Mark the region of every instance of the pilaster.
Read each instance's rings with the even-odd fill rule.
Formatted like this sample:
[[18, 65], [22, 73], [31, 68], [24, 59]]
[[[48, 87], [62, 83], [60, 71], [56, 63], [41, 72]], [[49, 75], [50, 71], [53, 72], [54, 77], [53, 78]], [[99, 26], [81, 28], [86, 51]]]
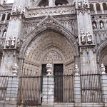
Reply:
[[100, 5], [101, 8], [102, 14], [104, 14], [103, 6], [101, 2]]
[[93, 3], [95, 14], [97, 14], [96, 3]]
[[[91, 20], [90, 9], [88, 0], [77, 0], [76, 3], [77, 18], [78, 26], [78, 36], [80, 49], [80, 53], [81, 69], [81, 73], [96, 73], [97, 71], [96, 56], [94, 49], [95, 51], [95, 38], [93, 34], [92, 24]], [[93, 67], [94, 65], [94, 69], [92, 69]]]
[[[22, 6], [23, 2], [20, 6], [20, 4], [18, 6], [17, 0], [16, 0], [14, 6], [13, 4], [13, 8], [11, 14], [11, 20], [9, 21], [9, 25], [7, 31], [6, 39], [4, 45], [3, 53], [3, 57], [1, 63], [2, 67], [1, 65], [1, 73], [5, 74], [6, 73], [11, 74], [12, 68], [15, 64], [17, 64], [18, 61], [17, 56], [18, 58], [18, 53], [20, 46], [21, 42], [20, 35], [21, 37], [22, 23], [22, 19], [24, 11], [23, 10], [24, 7], [22, 8], [19, 7]], [[20, 2], [20, 0], [18, 1]]]

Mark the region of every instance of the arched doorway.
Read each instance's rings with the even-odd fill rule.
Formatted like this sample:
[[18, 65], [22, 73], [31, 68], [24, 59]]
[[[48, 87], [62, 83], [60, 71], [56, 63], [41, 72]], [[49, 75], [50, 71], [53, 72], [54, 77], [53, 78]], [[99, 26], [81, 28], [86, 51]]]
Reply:
[[[22, 68], [21, 75], [27, 76], [26, 77], [28, 78], [23, 78], [22, 81], [22, 87], [23, 89], [21, 93], [20, 99], [23, 99], [23, 102], [29, 102], [28, 99], [30, 98], [27, 96], [32, 96], [32, 94], [28, 95], [27, 91], [29, 90], [33, 91], [32, 92], [34, 96], [32, 97], [35, 98], [39, 104], [41, 97], [43, 80], [44, 79], [40, 78], [46, 75], [46, 64], [50, 63], [53, 64], [54, 68], [53, 73], [55, 75], [61, 75], [60, 80], [54, 78], [54, 88], [55, 86], [54, 93], [55, 91], [54, 100], [56, 102], [65, 102], [65, 103], [74, 101], [73, 100], [73, 81], [72, 77], [63, 77], [63, 75], [72, 75], [74, 71], [75, 56], [76, 54], [75, 48], [73, 42], [70, 42], [68, 38], [67, 40], [67, 37], [60, 33], [56, 31], [49, 29], [40, 33], [31, 40], [33, 41], [31, 41], [26, 49], [24, 57], [23, 70]], [[30, 101], [30, 104], [32, 103], [33, 105], [33, 101]], [[36, 76], [35, 78], [31, 79], [31, 77], [33, 77]], [[32, 84], [37, 84], [36, 85], [37, 90], [35, 87], [35, 85]], [[30, 82], [31, 84], [27, 84]], [[35, 90], [33, 90], [31, 89], [35, 89]], [[62, 91], [65, 90], [65, 92]], [[58, 87], [60, 88], [55, 88]], [[60, 91], [60, 96], [59, 94]], [[30, 80], [29, 78], [30, 76]], [[23, 92], [23, 96], [22, 94]], [[39, 78], [36, 78], [37, 77]]]
[[[63, 64], [64, 66], [64, 72], [62, 73], [67, 74], [72, 74], [73, 72], [74, 65], [75, 51], [75, 46], [74, 48], [73, 43], [71, 44], [64, 35], [61, 34], [53, 31], [51, 30], [46, 31], [48, 30], [45, 31], [41, 33], [35, 38], [33, 40], [28, 47], [25, 54], [24, 67], [23, 65], [24, 73], [25, 73], [29, 74], [29, 73], [26, 72], [29, 71], [30, 71], [30, 74], [31, 75], [41, 75], [42, 64], [52, 63], [53, 64]], [[32, 74], [31, 74], [31, 70], [34, 73]]]

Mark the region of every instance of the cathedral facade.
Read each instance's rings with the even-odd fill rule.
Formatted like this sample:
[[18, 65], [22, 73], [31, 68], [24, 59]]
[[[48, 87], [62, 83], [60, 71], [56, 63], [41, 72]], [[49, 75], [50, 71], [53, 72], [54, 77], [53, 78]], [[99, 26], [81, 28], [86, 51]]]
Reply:
[[56, 107], [107, 107], [107, 49], [107, 0], [16, 0], [12, 3], [8, 4], [5, 0], [0, 0], [0, 107], [51, 107], [55, 106]]

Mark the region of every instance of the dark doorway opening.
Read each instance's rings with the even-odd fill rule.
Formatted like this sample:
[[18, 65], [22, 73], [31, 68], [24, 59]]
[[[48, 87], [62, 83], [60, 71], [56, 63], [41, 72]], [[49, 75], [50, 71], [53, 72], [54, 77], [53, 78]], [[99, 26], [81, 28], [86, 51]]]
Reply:
[[[54, 74], [53, 77], [54, 77], [54, 102], [63, 102], [63, 64], [54, 64], [53, 74]], [[42, 64], [42, 77], [46, 76], [47, 72], [46, 72], [46, 64]], [[43, 85], [43, 77], [41, 82], [41, 90]], [[42, 91], [42, 90], [41, 91]]]

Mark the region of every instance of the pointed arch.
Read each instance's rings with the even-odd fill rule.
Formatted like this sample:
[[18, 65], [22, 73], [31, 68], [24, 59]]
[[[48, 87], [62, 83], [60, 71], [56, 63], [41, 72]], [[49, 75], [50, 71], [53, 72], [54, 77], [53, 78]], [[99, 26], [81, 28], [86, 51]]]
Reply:
[[60, 23], [54, 22], [53, 22], [51, 18], [44, 20], [44, 22], [43, 22], [39, 25], [35, 27], [35, 29], [31, 32], [30, 32], [29, 36], [25, 36], [27, 37], [21, 48], [20, 53], [20, 57], [23, 57], [24, 59], [24, 55], [26, 50], [29, 45], [34, 39], [34, 38], [38, 36], [38, 33], [39, 35], [42, 31], [43, 32], [47, 30], [51, 30], [57, 32], [62, 35], [65, 36], [70, 43], [73, 44], [74, 48], [75, 46], [75, 56], [78, 56], [78, 44], [76, 40], [76, 37], [69, 31], [64, 27], [60, 25], [58, 24]]

